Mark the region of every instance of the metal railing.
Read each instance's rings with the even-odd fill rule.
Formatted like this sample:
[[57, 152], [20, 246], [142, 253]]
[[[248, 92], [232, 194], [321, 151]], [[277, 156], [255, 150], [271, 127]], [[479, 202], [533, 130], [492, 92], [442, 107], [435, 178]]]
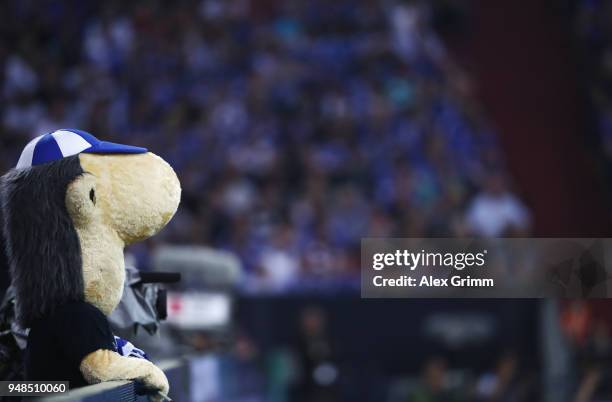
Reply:
[[[145, 395], [139, 395], [135, 381], [110, 381], [75, 389], [63, 394], [56, 394], [51, 396], [29, 399], [29, 401], [44, 402], [146, 402], [150, 399]], [[163, 370], [172, 386], [170, 397], [176, 402], [189, 401], [189, 388], [190, 382], [189, 373], [189, 369], [191, 358], [184, 358], [161, 361], [156, 364]]]

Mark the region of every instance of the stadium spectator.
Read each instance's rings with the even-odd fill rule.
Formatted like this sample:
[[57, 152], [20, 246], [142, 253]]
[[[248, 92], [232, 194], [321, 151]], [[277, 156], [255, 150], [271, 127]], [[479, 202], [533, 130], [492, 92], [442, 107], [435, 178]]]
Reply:
[[300, 317], [300, 337], [296, 346], [297, 360], [300, 374], [293, 388], [293, 400], [300, 402], [334, 402], [339, 400], [338, 392], [339, 372], [337, 352], [328, 333], [326, 315], [322, 310], [316, 307], [310, 307], [303, 310]]
[[528, 233], [530, 222], [529, 214], [526, 208], [515, 195], [510, 192], [507, 187], [506, 182], [502, 175], [498, 173], [491, 173], [486, 177], [484, 187], [482, 192], [474, 197], [467, 210], [466, 219], [468, 227], [471, 233], [478, 236], [487, 237], [510, 237], [508, 236], [525, 237]]
[[408, 401], [415, 402], [458, 402], [463, 400], [455, 390], [453, 390], [448, 381], [448, 363], [444, 358], [438, 357], [431, 357], [425, 363], [423, 367], [420, 381], [409, 396]]

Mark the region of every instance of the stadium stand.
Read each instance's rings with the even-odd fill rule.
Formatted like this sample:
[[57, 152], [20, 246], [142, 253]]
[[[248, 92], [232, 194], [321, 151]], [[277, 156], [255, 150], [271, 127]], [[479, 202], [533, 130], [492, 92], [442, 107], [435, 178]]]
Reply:
[[[357, 279], [360, 237], [369, 236], [499, 235], [529, 231], [528, 212], [512, 193], [494, 130], [473, 95], [471, 79], [454, 64], [430, 24], [429, 8], [420, 2], [338, 2], [312, 1], [262, 2], [205, 0], [149, 3], [113, 1], [101, 2], [2, 2], [0, 14], [14, 16], [0, 26], [0, 70], [3, 74], [0, 167], [5, 171], [15, 164], [19, 150], [28, 139], [59, 127], [80, 127], [108, 140], [146, 146], [171, 162], [182, 179], [184, 194], [181, 211], [159, 242], [204, 244], [237, 252], [250, 274], [247, 289], [275, 291], [293, 287], [300, 279], [344, 284]], [[147, 268], [152, 243], [131, 250], [142, 268]], [[495, 220], [495, 225], [482, 226], [482, 216]], [[482, 195], [476, 205], [469, 205], [474, 195]]]

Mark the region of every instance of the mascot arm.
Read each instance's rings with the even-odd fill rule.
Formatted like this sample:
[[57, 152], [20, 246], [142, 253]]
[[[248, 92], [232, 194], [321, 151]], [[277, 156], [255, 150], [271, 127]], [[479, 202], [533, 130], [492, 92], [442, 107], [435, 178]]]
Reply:
[[150, 361], [144, 359], [129, 357], [124, 357], [113, 351], [101, 349], [87, 355], [82, 361], [80, 365], [80, 370], [87, 382], [91, 384], [107, 381], [118, 380], [137, 380], [143, 382], [145, 387], [158, 390], [167, 395], [169, 388], [169, 383], [164, 373]]

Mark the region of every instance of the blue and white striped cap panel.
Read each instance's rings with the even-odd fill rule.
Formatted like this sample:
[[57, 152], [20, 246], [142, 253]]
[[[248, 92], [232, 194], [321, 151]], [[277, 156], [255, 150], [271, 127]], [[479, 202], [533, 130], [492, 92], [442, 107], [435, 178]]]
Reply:
[[19, 169], [41, 164], [60, 159], [69, 156], [75, 155], [93, 146], [81, 136], [74, 132], [66, 130], [57, 130], [57, 131], [36, 137], [27, 144], [22, 153], [17, 164], [16, 168]]
[[61, 129], [35, 138], [27, 144], [22, 153], [17, 164], [16, 168], [20, 169], [55, 161], [70, 156], [76, 155], [82, 152], [91, 153], [124, 154], [130, 154], [143, 153], [148, 152], [146, 148], [137, 147], [126, 145], [113, 143], [99, 140], [91, 134], [81, 130], [73, 129]]

